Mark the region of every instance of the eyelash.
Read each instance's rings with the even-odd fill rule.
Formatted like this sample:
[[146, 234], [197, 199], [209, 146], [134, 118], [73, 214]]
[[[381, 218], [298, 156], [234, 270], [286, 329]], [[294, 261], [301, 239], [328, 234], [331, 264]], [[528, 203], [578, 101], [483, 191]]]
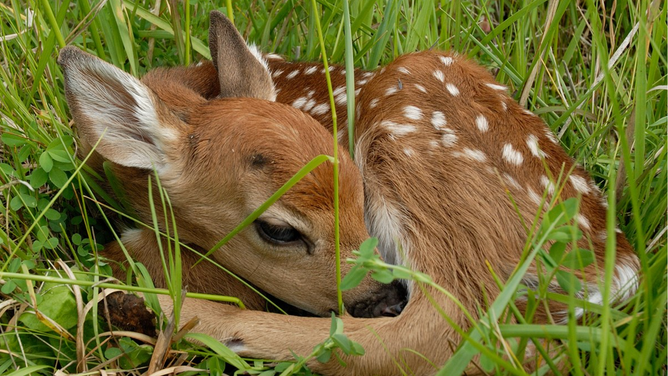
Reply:
[[257, 231], [261, 238], [270, 243], [277, 245], [287, 245], [295, 243], [299, 241], [304, 242], [302, 234], [291, 226], [282, 226], [274, 225], [262, 220], [256, 220], [255, 223]]

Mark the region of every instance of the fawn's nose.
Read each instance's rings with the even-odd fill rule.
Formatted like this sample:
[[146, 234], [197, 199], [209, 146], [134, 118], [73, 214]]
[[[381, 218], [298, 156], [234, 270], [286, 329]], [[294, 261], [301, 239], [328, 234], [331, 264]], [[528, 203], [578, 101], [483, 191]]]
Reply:
[[403, 283], [394, 280], [391, 284], [383, 285], [368, 298], [362, 301], [357, 302], [347, 308], [348, 311], [352, 316], [364, 318], [383, 317], [394, 317], [399, 315], [403, 310], [407, 302], [407, 290]]
[[381, 315], [379, 316], [388, 317], [395, 317], [399, 315], [403, 310], [407, 302], [403, 301], [392, 306], [388, 306], [381, 310]]

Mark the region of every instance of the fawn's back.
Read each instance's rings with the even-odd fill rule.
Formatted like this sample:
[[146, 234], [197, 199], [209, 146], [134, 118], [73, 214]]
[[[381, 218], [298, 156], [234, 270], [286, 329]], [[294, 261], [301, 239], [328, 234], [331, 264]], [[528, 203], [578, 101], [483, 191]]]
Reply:
[[[545, 212], [553, 199], [581, 198], [577, 223], [584, 236], [577, 246], [593, 250], [597, 261], [579, 275], [587, 282], [588, 300], [600, 304], [603, 296], [598, 292], [607, 236], [605, 218], [607, 203], [585, 171], [574, 163], [542, 120], [517, 104], [485, 69], [463, 57], [443, 52], [426, 51], [401, 56], [386, 67], [373, 72], [356, 71], [355, 161], [364, 176], [366, 222], [371, 235], [379, 237], [379, 249], [386, 261], [407, 264], [434, 277], [437, 282], [474, 305], [479, 302], [483, 291], [494, 292], [496, 285], [489, 272], [487, 263], [502, 276], [507, 277], [515, 269], [527, 241], [527, 234], [537, 212]], [[277, 99], [309, 113], [331, 130], [328, 95], [321, 66], [310, 63], [289, 63], [270, 55], [267, 59], [277, 94]], [[638, 259], [625, 237], [618, 229], [616, 234], [617, 256], [613, 292], [618, 300], [625, 298], [636, 288]], [[345, 70], [335, 66], [330, 69], [340, 127], [338, 142], [347, 143], [345, 88]], [[525, 284], [533, 286], [537, 285], [536, 269], [525, 276]]]

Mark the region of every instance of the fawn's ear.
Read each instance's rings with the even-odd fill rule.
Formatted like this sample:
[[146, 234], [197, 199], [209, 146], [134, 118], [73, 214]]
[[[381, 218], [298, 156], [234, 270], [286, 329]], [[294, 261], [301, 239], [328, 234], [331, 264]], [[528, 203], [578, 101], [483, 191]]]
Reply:
[[217, 69], [221, 91], [219, 97], [245, 97], [256, 98], [274, 101], [276, 96], [274, 86], [266, 62], [259, 51], [253, 46], [249, 47], [238, 32], [230, 20], [219, 11], [212, 11], [210, 15], [209, 46], [214, 65]]
[[160, 170], [166, 166], [165, 145], [176, 138], [175, 123], [170, 122], [169, 111], [159, 111], [164, 107], [151, 90], [135, 78], [112, 65], [101, 60], [74, 47], [65, 47], [60, 53], [58, 61], [64, 72], [66, 97], [72, 114], [83, 140], [91, 145], [95, 145], [100, 140], [96, 150], [106, 159], [123, 166]]

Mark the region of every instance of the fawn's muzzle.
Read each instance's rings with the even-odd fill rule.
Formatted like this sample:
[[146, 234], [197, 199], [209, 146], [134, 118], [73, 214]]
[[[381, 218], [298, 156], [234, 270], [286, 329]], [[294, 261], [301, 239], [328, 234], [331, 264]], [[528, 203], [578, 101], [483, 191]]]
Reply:
[[406, 288], [403, 283], [394, 280], [391, 284], [381, 285], [380, 289], [369, 298], [363, 301], [357, 302], [347, 308], [348, 313], [355, 317], [365, 318], [382, 317], [394, 317], [399, 315], [403, 310], [407, 302], [408, 297]]

